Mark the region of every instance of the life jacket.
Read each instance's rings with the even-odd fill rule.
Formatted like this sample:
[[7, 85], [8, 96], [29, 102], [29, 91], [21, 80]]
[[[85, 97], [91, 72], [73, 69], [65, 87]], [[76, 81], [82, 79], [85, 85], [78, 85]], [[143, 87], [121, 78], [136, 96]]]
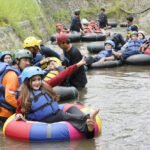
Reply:
[[56, 75], [60, 73], [60, 71], [56, 70], [52, 70], [54, 71], [50, 71], [45, 77], [44, 80], [46, 81], [50, 80], [56, 76]]
[[90, 26], [90, 29], [94, 32], [100, 32], [100, 30], [98, 26], [96, 25], [94, 26]]
[[128, 50], [138, 51], [142, 43], [143, 42], [139, 40], [133, 41], [134, 40], [129, 40], [128, 43], [127, 51]]
[[60, 72], [64, 70], [64, 67], [62, 66], [57, 67], [55, 70], [53, 70], [49, 71], [45, 69], [44, 72], [45, 70], [45, 76], [44, 80], [46, 81], [50, 80], [60, 73]]
[[150, 45], [148, 45], [148, 46], [144, 52], [144, 54], [146, 54], [150, 55]]
[[131, 34], [133, 31], [137, 31], [138, 33], [138, 25], [136, 24], [134, 24], [127, 27], [127, 38], [129, 39]]
[[3, 78], [8, 71], [14, 71], [19, 77], [20, 73], [20, 70], [14, 67], [9, 65], [9, 64], [1, 62], [0, 63], [0, 67], [1, 65], [0, 70], [0, 106], [5, 108], [13, 112], [15, 112], [15, 110], [16, 108], [12, 106], [8, 103], [7, 102], [5, 99], [5, 88], [2, 84], [2, 82]]
[[143, 45], [147, 40], [145, 39], [139, 39]]
[[56, 101], [52, 100], [50, 96], [48, 94], [41, 90], [33, 90], [30, 95], [31, 104], [31, 108], [29, 114], [27, 115], [27, 119], [30, 120], [46, 122], [49, 118], [50, 117], [53, 115], [54, 115], [58, 112], [59, 108], [58, 103]]

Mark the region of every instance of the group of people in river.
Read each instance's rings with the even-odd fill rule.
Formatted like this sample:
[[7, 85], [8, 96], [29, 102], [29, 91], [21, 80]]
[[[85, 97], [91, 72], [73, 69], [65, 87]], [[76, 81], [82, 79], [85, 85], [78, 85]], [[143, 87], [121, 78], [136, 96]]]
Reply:
[[[24, 40], [23, 44], [23, 48], [13, 52], [13, 54], [8, 51], [2, 51], [0, 59], [1, 60], [0, 65], [1, 66], [0, 71], [0, 124], [4, 123], [9, 116], [16, 112], [15, 120], [25, 120], [39, 121], [49, 123], [57, 122], [62, 121], [67, 121], [71, 123], [73, 127], [74, 127], [82, 133], [84, 133], [87, 138], [94, 138], [94, 132], [95, 118], [99, 111], [99, 109], [89, 114], [85, 114], [81, 111], [75, 106], [70, 107], [65, 113], [60, 109], [58, 104], [59, 96], [54, 92], [53, 87], [58, 85], [69, 86], [73, 86], [79, 89], [84, 88], [87, 82], [84, 66], [86, 63], [79, 50], [70, 43], [68, 38], [66, 35], [60, 34], [57, 38], [57, 43], [61, 49], [62, 47], [65, 58], [64, 60], [61, 60], [61, 57], [56, 51], [42, 45], [42, 41], [37, 39], [34, 37], [28, 37]], [[56, 76], [50, 79], [48, 74], [50, 74], [54, 70], [57, 71]], [[62, 66], [62, 61], [64, 66]]]
[[[88, 58], [87, 60], [88, 62], [88, 66], [89, 66], [94, 63], [98, 62], [99, 63], [104, 63], [104, 61], [115, 60], [115, 59], [123, 61], [127, 59], [130, 56], [143, 53], [146, 54], [150, 54], [149, 49], [148, 39], [146, 39], [144, 31], [140, 31], [138, 28], [138, 25], [134, 23], [134, 17], [130, 15], [126, 18], [127, 22], [127, 35], [125, 40], [122, 35], [120, 33], [116, 33], [111, 36], [112, 37], [106, 37], [109, 39], [105, 41], [104, 46], [105, 44], [105, 49], [99, 52], [96, 56]], [[103, 8], [101, 8], [99, 13], [98, 15], [98, 19], [97, 21], [91, 20], [89, 21], [86, 19], [85, 18], [81, 20], [80, 17], [80, 10], [75, 10], [74, 15], [72, 18], [71, 25], [70, 24], [70, 29], [71, 30], [67, 30], [67, 34], [69, 31], [72, 32], [80, 32], [81, 34], [90, 33], [97, 33], [101, 32], [107, 36], [110, 35], [105, 33], [107, 33], [108, 23], [107, 17], [105, 13], [105, 9]], [[63, 29], [62, 32], [58, 32], [58, 34], [64, 34]]]
[[[137, 25], [133, 24], [133, 16], [127, 16], [128, 25], [127, 29], [128, 31], [127, 38], [125, 41], [121, 34], [115, 34], [109, 39], [105, 41], [105, 49], [98, 53], [89, 63], [88, 58], [83, 57], [79, 49], [72, 45], [67, 34], [71, 31], [81, 32], [83, 34], [86, 32], [99, 32], [102, 30], [106, 30], [108, 23], [104, 8], [102, 8], [98, 16], [98, 25], [93, 19], [89, 22], [85, 20], [80, 21], [80, 10], [75, 10], [69, 30], [60, 23], [56, 24], [56, 29], [57, 33], [56, 40], [58, 45], [63, 51], [64, 59], [62, 60], [61, 56], [54, 50], [43, 45], [41, 40], [31, 36], [26, 38], [23, 43], [23, 48], [13, 52], [13, 54], [6, 50], [1, 52], [0, 57], [0, 123], [4, 123], [9, 116], [16, 112], [15, 120], [28, 120], [45, 122], [50, 123], [61, 121], [69, 121], [76, 129], [85, 134], [87, 138], [94, 138], [94, 128], [95, 118], [99, 111], [99, 108], [92, 113], [86, 115], [74, 106], [68, 109], [66, 113], [60, 110], [58, 104], [59, 96], [54, 92], [53, 87], [57, 85], [68, 86], [73, 86], [80, 90], [80, 89], [85, 88], [87, 81], [84, 65], [89, 65], [96, 62], [102, 63], [105, 61], [113, 60], [117, 58], [123, 60], [128, 58], [129, 56], [141, 53], [148, 53], [148, 48], [150, 51], [150, 41], [145, 39], [145, 35], [143, 31], [138, 31]], [[55, 77], [51, 78], [49, 75], [52, 71], [56, 71]], [[121, 45], [121, 51], [120, 48], [120, 43]]]

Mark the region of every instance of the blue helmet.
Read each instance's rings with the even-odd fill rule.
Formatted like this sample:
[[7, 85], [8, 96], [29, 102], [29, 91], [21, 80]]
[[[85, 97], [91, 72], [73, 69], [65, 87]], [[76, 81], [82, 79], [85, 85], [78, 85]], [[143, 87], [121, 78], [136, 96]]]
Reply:
[[36, 75], [44, 75], [44, 71], [40, 68], [35, 66], [31, 66], [26, 68], [22, 71], [20, 78], [21, 76], [21, 81], [22, 83], [26, 80], [25, 79], [29, 78], [28, 79]]
[[107, 45], [105, 44], [109, 44], [113, 47], [111, 48], [115, 48], [115, 43], [111, 40], [106, 40], [104, 44]]
[[5, 50], [6, 51], [2, 51], [0, 54], [0, 60], [3, 61], [2, 59], [3, 59], [5, 55], [9, 55], [12, 56], [12, 55], [9, 51]]

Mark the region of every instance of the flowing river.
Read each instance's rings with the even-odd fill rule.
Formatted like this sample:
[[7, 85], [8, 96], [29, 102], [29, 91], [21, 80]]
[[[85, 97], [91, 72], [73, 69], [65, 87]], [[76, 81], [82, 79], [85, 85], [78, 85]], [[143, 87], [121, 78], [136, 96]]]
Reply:
[[[91, 70], [87, 72], [88, 82], [86, 89], [80, 91], [80, 101], [84, 103], [87, 106], [91, 106], [94, 108], [100, 108], [99, 116], [101, 117], [103, 126], [101, 136], [91, 140], [85, 140], [65, 142], [49, 143], [29, 143], [12, 140], [7, 138], [2, 135], [2, 130], [0, 130], [0, 150], [14, 150], [18, 149], [25, 150], [61, 150], [120, 150], [150, 150], [150, 100], [149, 102], [150, 95], [149, 88], [150, 90], [150, 66], [122, 66], [122, 67], [103, 69]], [[77, 44], [81, 49], [82, 53], [87, 55], [86, 47], [86, 43], [82, 44]]]

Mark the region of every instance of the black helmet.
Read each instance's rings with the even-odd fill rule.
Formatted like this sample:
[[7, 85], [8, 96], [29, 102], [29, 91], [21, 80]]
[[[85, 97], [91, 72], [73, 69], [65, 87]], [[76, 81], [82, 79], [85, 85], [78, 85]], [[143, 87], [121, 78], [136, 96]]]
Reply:
[[130, 15], [126, 18], [126, 19], [131, 22], [134, 20], [134, 17]]
[[74, 12], [75, 15], [80, 15], [80, 9], [76, 9]]

